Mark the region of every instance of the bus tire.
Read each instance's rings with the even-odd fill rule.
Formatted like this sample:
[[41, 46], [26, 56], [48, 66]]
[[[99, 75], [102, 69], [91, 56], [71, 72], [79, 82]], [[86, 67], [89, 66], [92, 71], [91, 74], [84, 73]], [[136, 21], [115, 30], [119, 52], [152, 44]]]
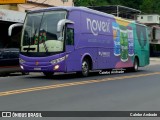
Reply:
[[43, 72], [43, 74], [47, 77], [53, 77], [54, 73], [55, 72]]
[[89, 69], [90, 67], [88, 59], [84, 59], [82, 62], [82, 72], [81, 73], [83, 77], [87, 77], [89, 74]]
[[138, 71], [139, 61], [138, 63], [138, 58], [135, 58], [134, 60], [134, 64], [132, 69], [135, 73], [136, 72]]

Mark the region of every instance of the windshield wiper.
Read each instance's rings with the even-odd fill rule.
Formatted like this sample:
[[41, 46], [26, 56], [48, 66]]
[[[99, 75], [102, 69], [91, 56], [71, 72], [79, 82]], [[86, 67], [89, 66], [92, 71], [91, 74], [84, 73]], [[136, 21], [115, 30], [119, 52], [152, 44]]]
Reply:
[[35, 50], [36, 48], [29, 47], [31, 46], [31, 40], [29, 40], [29, 44], [27, 48], [23, 48], [23, 50], [27, 50], [27, 54], [30, 50]]
[[[29, 41], [29, 44], [27, 48], [24, 48], [23, 50], [27, 50], [27, 54], [31, 49], [32, 51], [35, 50], [36, 48], [31, 48], [30, 46], [31, 46], [31, 37], [28, 38]], [[37, 29], [35, 31], [34, 34], [36, 34]], [[32, 39], [34, 39], [34, 37]], [[28, 32], [31, 33], [31, 32]], [[30, 35], [31, 36], [31, 35]]]
[[30, 39], [28, 37], [29, 43], [29, 44], [27, 48], [23, 48], [23, 50], [27, 50], [27, 54], [30, 49], [30, 44], [31, 46]]
[[43, 44], [46, 51], [48, 54], [48, 49], [46, 45], [45, 41], [43, 41]]

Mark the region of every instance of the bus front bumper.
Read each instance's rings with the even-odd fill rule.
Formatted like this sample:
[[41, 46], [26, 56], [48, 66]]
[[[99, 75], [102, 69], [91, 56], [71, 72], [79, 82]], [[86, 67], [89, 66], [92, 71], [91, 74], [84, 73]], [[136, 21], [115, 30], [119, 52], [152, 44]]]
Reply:
[[[47, 63], [39, 63], [41, 62], [37, 63], [33, 63], [29, 62], [31, 63], [20, 64], [20, 66], [23, 71], [30, 72], [65, 72], [66, 70], [65, 63], [63, 60], [63, 62], [56, 64], [52, 64], [54, 65]], [[33, 65], [34, 64], [36, 65]], [[40, 65], [37, 65], [38, 64]]]

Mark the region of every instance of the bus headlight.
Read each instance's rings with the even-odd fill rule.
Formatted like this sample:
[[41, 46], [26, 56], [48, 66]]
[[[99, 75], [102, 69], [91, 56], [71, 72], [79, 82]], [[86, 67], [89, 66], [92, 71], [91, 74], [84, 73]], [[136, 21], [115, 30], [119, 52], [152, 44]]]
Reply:
[[52, 64], [56, 64], [65, 60], [68, 58], [68, 55], [65, 56], [51, 61]]
[[21, 64], [20, 67], [23, 71], [24, 69], [24, 68]]
[[54, 70], [58, 70], [60, 66], [59, 65], [55, 65], [57, 66], [54, 66]]
[[19, 63], [25, 63], [25, 61], [23, 59], [19, 58]]

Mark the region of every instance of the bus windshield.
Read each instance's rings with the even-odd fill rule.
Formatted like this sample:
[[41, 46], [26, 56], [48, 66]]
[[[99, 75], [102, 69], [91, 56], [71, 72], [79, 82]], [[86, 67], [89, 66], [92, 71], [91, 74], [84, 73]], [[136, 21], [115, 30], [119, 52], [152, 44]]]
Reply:
[[61, 38], [63, 37], [60, 37], [62, 33], [57, 32], [57, 25], [59, 21], [66, 18], [67, 11], [51, 11], [49, 12], [33, 13], [29, 13], [26, 18], [26, 21], [25, 21], [22, 33], [21, 41], [21, 52], [28, 52], [32, 53], [39, 52], [48, 52], [53, 53], [58, 52], [62, 52], [64, 48], [64, 39]]

